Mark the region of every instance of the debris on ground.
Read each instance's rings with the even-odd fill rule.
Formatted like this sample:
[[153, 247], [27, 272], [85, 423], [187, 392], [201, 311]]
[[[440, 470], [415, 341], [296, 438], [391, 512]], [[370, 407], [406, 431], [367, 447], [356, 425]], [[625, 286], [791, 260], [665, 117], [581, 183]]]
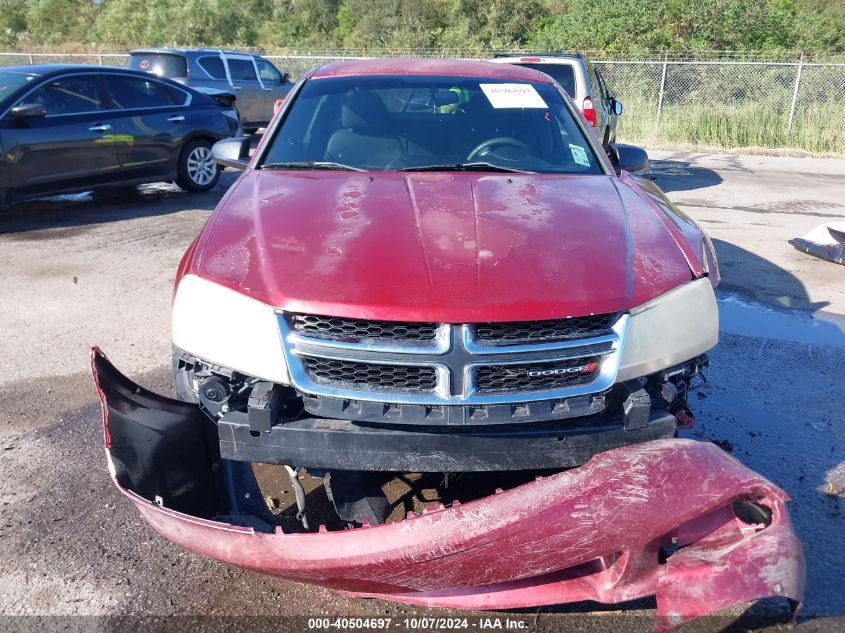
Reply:
[[835, 222], [819, 226], [802, 236], [788, 241], [792, 246], [802, 252], [835, 263], [845, 265], [845, 222]]

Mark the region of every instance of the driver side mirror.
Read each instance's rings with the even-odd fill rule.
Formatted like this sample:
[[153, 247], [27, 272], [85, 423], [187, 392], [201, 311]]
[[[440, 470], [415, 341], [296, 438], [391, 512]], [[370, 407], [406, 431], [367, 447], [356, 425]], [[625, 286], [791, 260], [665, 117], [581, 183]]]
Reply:
[[621, 102], [612, 97], [612, 105], [614, 114], [618, 116], [622, 114], [623, 110], [623, 109]]
[[245, 170], [249, 162], [250, 137], [244, 136], [228, 138], [217, 142], [212, 146], [212, 157], [215, 162], [223, 166], [239, 170]]
[[10, 112], [11, 117], [17, 119], [42, 118], [47, 115], [46, 107], [42, 104], [30, 103], [24, 103], [16, 106], [11, 109]]
[[641, 173], [649, 170], [649, 161], [647, 153], [642, 147], [619, 143], [612, 143], [608, 150], [608, 154], [618, 176], [623, 170], [633, 173]]

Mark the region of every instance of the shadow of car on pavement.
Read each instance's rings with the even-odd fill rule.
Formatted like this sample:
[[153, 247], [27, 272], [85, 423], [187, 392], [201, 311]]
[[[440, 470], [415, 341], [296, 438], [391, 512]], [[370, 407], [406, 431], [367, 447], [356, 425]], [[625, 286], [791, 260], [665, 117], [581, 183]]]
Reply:
[[0, 235], [24, 233], [49, 229], [83, 229], [87, 226], [136, 218], [169, 214], [192, 209], [213, 209], [222, 196], [237, 178], [240, 172], [224, 171], [217, 185], [207, 192], [199, 193], [186, 192], [173, 183], [164, 182], [147, 184], [134, 187], [107, 189], [33, 199], [19, 202], [0, 212]]
[[705, 188], [720, 184], [723, 180], [721, 176], [713, 170], [702, 167], [694, 166], [683, 160], [650, 160], [650, 169], [644, 176], [654, 181], [665, 193], [677, 191], [686, 191]]

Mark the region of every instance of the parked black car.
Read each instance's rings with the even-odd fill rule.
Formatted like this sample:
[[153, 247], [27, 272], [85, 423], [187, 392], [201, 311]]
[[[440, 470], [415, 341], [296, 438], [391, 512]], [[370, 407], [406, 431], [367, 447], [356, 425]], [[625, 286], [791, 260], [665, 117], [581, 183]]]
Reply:
[[156, 181], [175, 180], [184, 190], [205, 191], [214, 186], [219, 178], [219, 167], [212, 161], [210, 149], [215, 141], [234, 135], [239, 127], [237, 111], [231, 106], [231, 95], [222, 95], [219, 100], [168, 80], [155, 78], [146, 73], [117, 68], [61, 65], [39, 65], [0, 68], [0, 206], [29, 197], [113, 186], [124, 186]]
[[249, 133], [267, 125], [272, 117], [276, 100], [285, 98], [293, 86], [287, 74], [277, 69], [269, 60], [255, 53], [221, 49], [152, 48], [131, 50], [128, 62], [128, 68], [147, 71], [162, 77], [166, 77], [201, 91], [216, 89], [235, 91], [237, 95], [236, 106], [240, 114], [243, 129]]

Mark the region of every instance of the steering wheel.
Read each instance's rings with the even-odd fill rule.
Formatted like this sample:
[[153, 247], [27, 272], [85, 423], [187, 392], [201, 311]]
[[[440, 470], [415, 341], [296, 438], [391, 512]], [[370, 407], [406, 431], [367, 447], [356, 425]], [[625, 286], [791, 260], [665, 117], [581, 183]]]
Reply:
[[[466, 159], [468, 161], [478, 160], [486, 156], [493, 156], [503, 161], [515, 162], [527, 158], [532, 158], [536, 156], [535, 152], [524, 142], [518, 139], [511, 137], [495, 137], [486, 140], [477, 145], [468, 155]], [[524, 155], [516, 158], [496, 152], [493, 148], [497, 147], [516, 149]]]

